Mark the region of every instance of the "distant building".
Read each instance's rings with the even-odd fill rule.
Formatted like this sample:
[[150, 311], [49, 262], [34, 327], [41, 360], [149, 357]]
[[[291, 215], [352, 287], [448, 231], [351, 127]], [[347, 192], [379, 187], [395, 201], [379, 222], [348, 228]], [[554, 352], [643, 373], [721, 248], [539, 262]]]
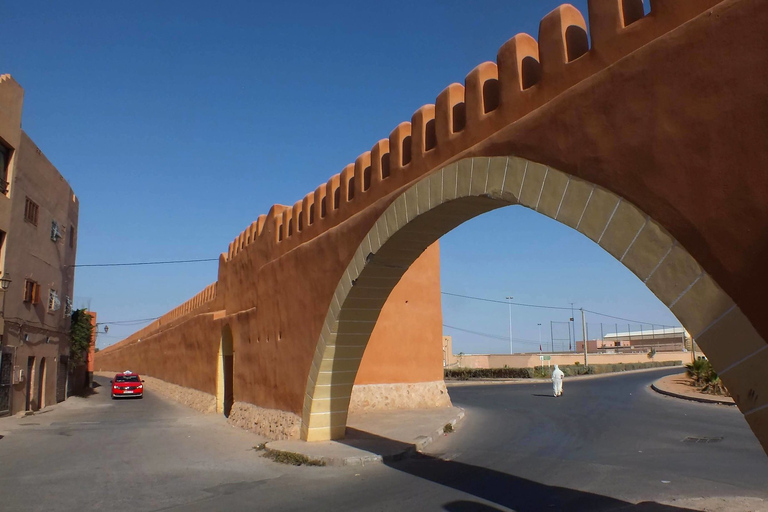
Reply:
[[0, 75], [0, 286], [0, 347], [0, 415], [14, 414], [21, 411], [38, 409], [65, 399], [67, 386], [70, 318], [74, 285], [74, 267], [76, 252], [79, 203], [70, 186], [20, 126], [24, 91], [10, 75]]
[[[652, 348], [658, 351], [678, 351], [682, 349], [691, 350], [691, 338], [687, 331], [681, 327], [620, 332], [603, 335], [603, 339], [587, 340], [587, 352], [621, 353], [631, 351], [648, 351]], [[584, 352], [584, 341], [576, 341], [576, 352]]]

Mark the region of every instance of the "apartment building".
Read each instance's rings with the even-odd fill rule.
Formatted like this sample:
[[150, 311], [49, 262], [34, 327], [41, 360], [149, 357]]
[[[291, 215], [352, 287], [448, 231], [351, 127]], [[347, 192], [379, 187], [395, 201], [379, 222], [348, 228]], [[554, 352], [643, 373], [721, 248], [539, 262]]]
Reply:
[[65, 399], [68, 379], [69, 332], [74, 284], [74, 266], [76, 253], [79, 203], [70, 186], [20, 126], [24, 91], [10, 75], [0, 75], [0, 416], [38, 409]]

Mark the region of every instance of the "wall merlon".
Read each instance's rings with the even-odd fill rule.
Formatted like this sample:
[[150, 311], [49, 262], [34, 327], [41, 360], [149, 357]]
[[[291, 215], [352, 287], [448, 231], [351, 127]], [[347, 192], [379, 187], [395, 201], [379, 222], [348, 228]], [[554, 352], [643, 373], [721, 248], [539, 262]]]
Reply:
[[327, 184], [322, 184], [315, 189], [314, 196], [314, 200], [313, 205], [315, 213], [314, 214], [314, 223], [318, 223], [322, 219], [324, 219], [327, 215], [327, 209], [328, 207], [326, 199], [327, 191]]
[[257, 235], [257, 225], [256, 221], [253, 221], [247, 230], [246, 241], [246, 246], [253, 242], [255, 239]]
[[542, 70], [542, 82], [551, 77], [558, 77], [564, 73], [566, 65], [584, 55], [589, 49], [586, 23], [580, 12], [570, 4], [564, 4], [555, 9], [542, 19], [539, 29], [539, 53]]
[[274, 204], [270, 209], [265, 220], [265, 227], [266, 229], [261, 232], [269, 234], [270, 232], [275, 236], [275, 241], [279, 241], [282, 237], [283, 212], [287, 207], [282, 205]]
[[373, 180], [372, 179], [371, 152], [367, 151], [356, 158], [354, 166], [355, 186], [355, 194], [360, 195], [370, 189]]
[[303, 200], [299, 200], [291, 207], [292, 220], [292, 224], [293, 234], [297, 235], [305, 229], [306, 225], [302, 219], [303, 215]]
[[394, 175], [400, 175], [411, 162], [411, 122], [401, 122], [391, 133], [389, 139], [391, 173]]
[[329, 179], [326, 185], [326, 218], [336, 217], [337, 212], [341, 202], [340, 179], [340, 174], [336, 174]]
[[314, 201], [315, 193], [311, 192], [305, 196], [302, 202], [302, 222], [304, 229], [307, 229], [315, 223], [316, 217], [314, 211]]
[[354, 188], [355, 184], [354, 175], [355, 168], [354, 164], [347, 164], [340, 174], [340, 191], [341, 189], [340, 197], [341, 207], [345, 206], [348, 203], [353, 200], [355, 196], [355, 192]]
[[390, 176], [389, 151], [389, 139], [381, 139], [372, 147], [371, 151], [372, 183], [380, 183]]
[[294, 235], [293, 214], [293, 207], [287, 207], [282, 213], [282, 224], [281, 228], [282, 232], [282, 236], [279, 240], [285, 240], [285, 239]]
[[433, 150], [437, 144], [435, 125], [435, 105], [431, 104], [421, 106], [413, 115], [411, 122], [412, 138], [412, 142], [411, 146], [412, 156], [415, 160], [423, 159], [426, 153]]
[[452, 149], [449, 147], [453, 141], [459, 137], [459, 133], [464, 129], [466, 117], [465, 114], [465, 93], [463, 85], [457, 83], [453, 83], [446, 88], [437, 96], [435, 104], [435, 125], [438, 147], [443, 151]]
[[476, 129], [489, 113], [497, 109], [499, 105], [499, 90], [498, 71], [496, 63], [490, 62], [484, 62], [476, 67], [466, 76], [465, 81], [466, 124], [468, 129], [472, 130]]

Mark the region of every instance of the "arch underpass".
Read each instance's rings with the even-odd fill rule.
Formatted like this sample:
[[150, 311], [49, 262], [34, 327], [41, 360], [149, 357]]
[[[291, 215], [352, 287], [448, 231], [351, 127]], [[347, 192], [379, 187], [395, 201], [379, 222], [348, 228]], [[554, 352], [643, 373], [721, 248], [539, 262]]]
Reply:
[[[522, 33], [501, 46], [495, 63], [485, 62], [467, 74], [464, 85], [452, 84], [425, 106], [344, 169], [291, 206], [276, 205], [240, 234], [220, 258], [218, 282], [144, 329], [95, 356], [98, 368], [131, 368], [208, 394], [215, 403], [223, 327], [232, 334], [234, 414], [247, 409], [284, 435], [313, 440], [342, 438], [353, 384], [371, 334], [394, 286], [427, 246], [461, 222], [506, 204], [529, 207], [585, 234], [633, 271], [679, 319], [712, 361], [764, 448], [768, 448], [768, 378], [761, 369], [768, 366], [768, 316], [763, 313], [763, 295], [768, 282], [768, 96], [764, 87], [768, 80], [768, 8], [760, 0], [652, 0], [650, 14], [642, 16], [641, 2], [630, 0], [591, 0], [589, 34], [583, 15], [570, 5], [561, 6], [541, 21], [538, 41]], [[420, 377], [423, 382], [440, 380], [439, 368]]]
[[685, 249], [682, 245], [652, 218], [624, 199], [598, 186], [541, 164], [515, 157], [475, 157], [461, 160], [439, 170], [408, 189], [393, 202], [365, 236], [338, 284], [319, 339], [308, 383], [303, 413], [303, 437], [309, 440], [342, 438], [346, 428], [347, 410], [357, 370], [381, 307], [403, 275], [426, 248], [455, 227], [490, 210], [511, 205], [527, 207], [575, 229], [594, 241], [636, 275], [675, 315], [712, 360], [748, 420], [765, 405], [750, 391], [760, 387], [763, 376], [749, 368], [750, 360], [763, 352], [766, 343], [737, 306]]

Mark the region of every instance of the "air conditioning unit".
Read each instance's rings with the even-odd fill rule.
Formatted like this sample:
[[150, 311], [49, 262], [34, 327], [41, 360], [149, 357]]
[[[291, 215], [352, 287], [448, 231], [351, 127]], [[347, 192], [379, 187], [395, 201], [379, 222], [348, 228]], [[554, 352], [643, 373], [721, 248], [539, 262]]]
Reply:
[[50, 290], [49, 295], [48, 310], [53, 312], [59, 310], [61, 306], [61, 302], [57, 294], [54, 290]]
[[51, 240], [55, 242], [57, 242], [59, 239], [63, 237], [63, 233], [61, 229], [56, 221], [52, 221], [51, 230]]

